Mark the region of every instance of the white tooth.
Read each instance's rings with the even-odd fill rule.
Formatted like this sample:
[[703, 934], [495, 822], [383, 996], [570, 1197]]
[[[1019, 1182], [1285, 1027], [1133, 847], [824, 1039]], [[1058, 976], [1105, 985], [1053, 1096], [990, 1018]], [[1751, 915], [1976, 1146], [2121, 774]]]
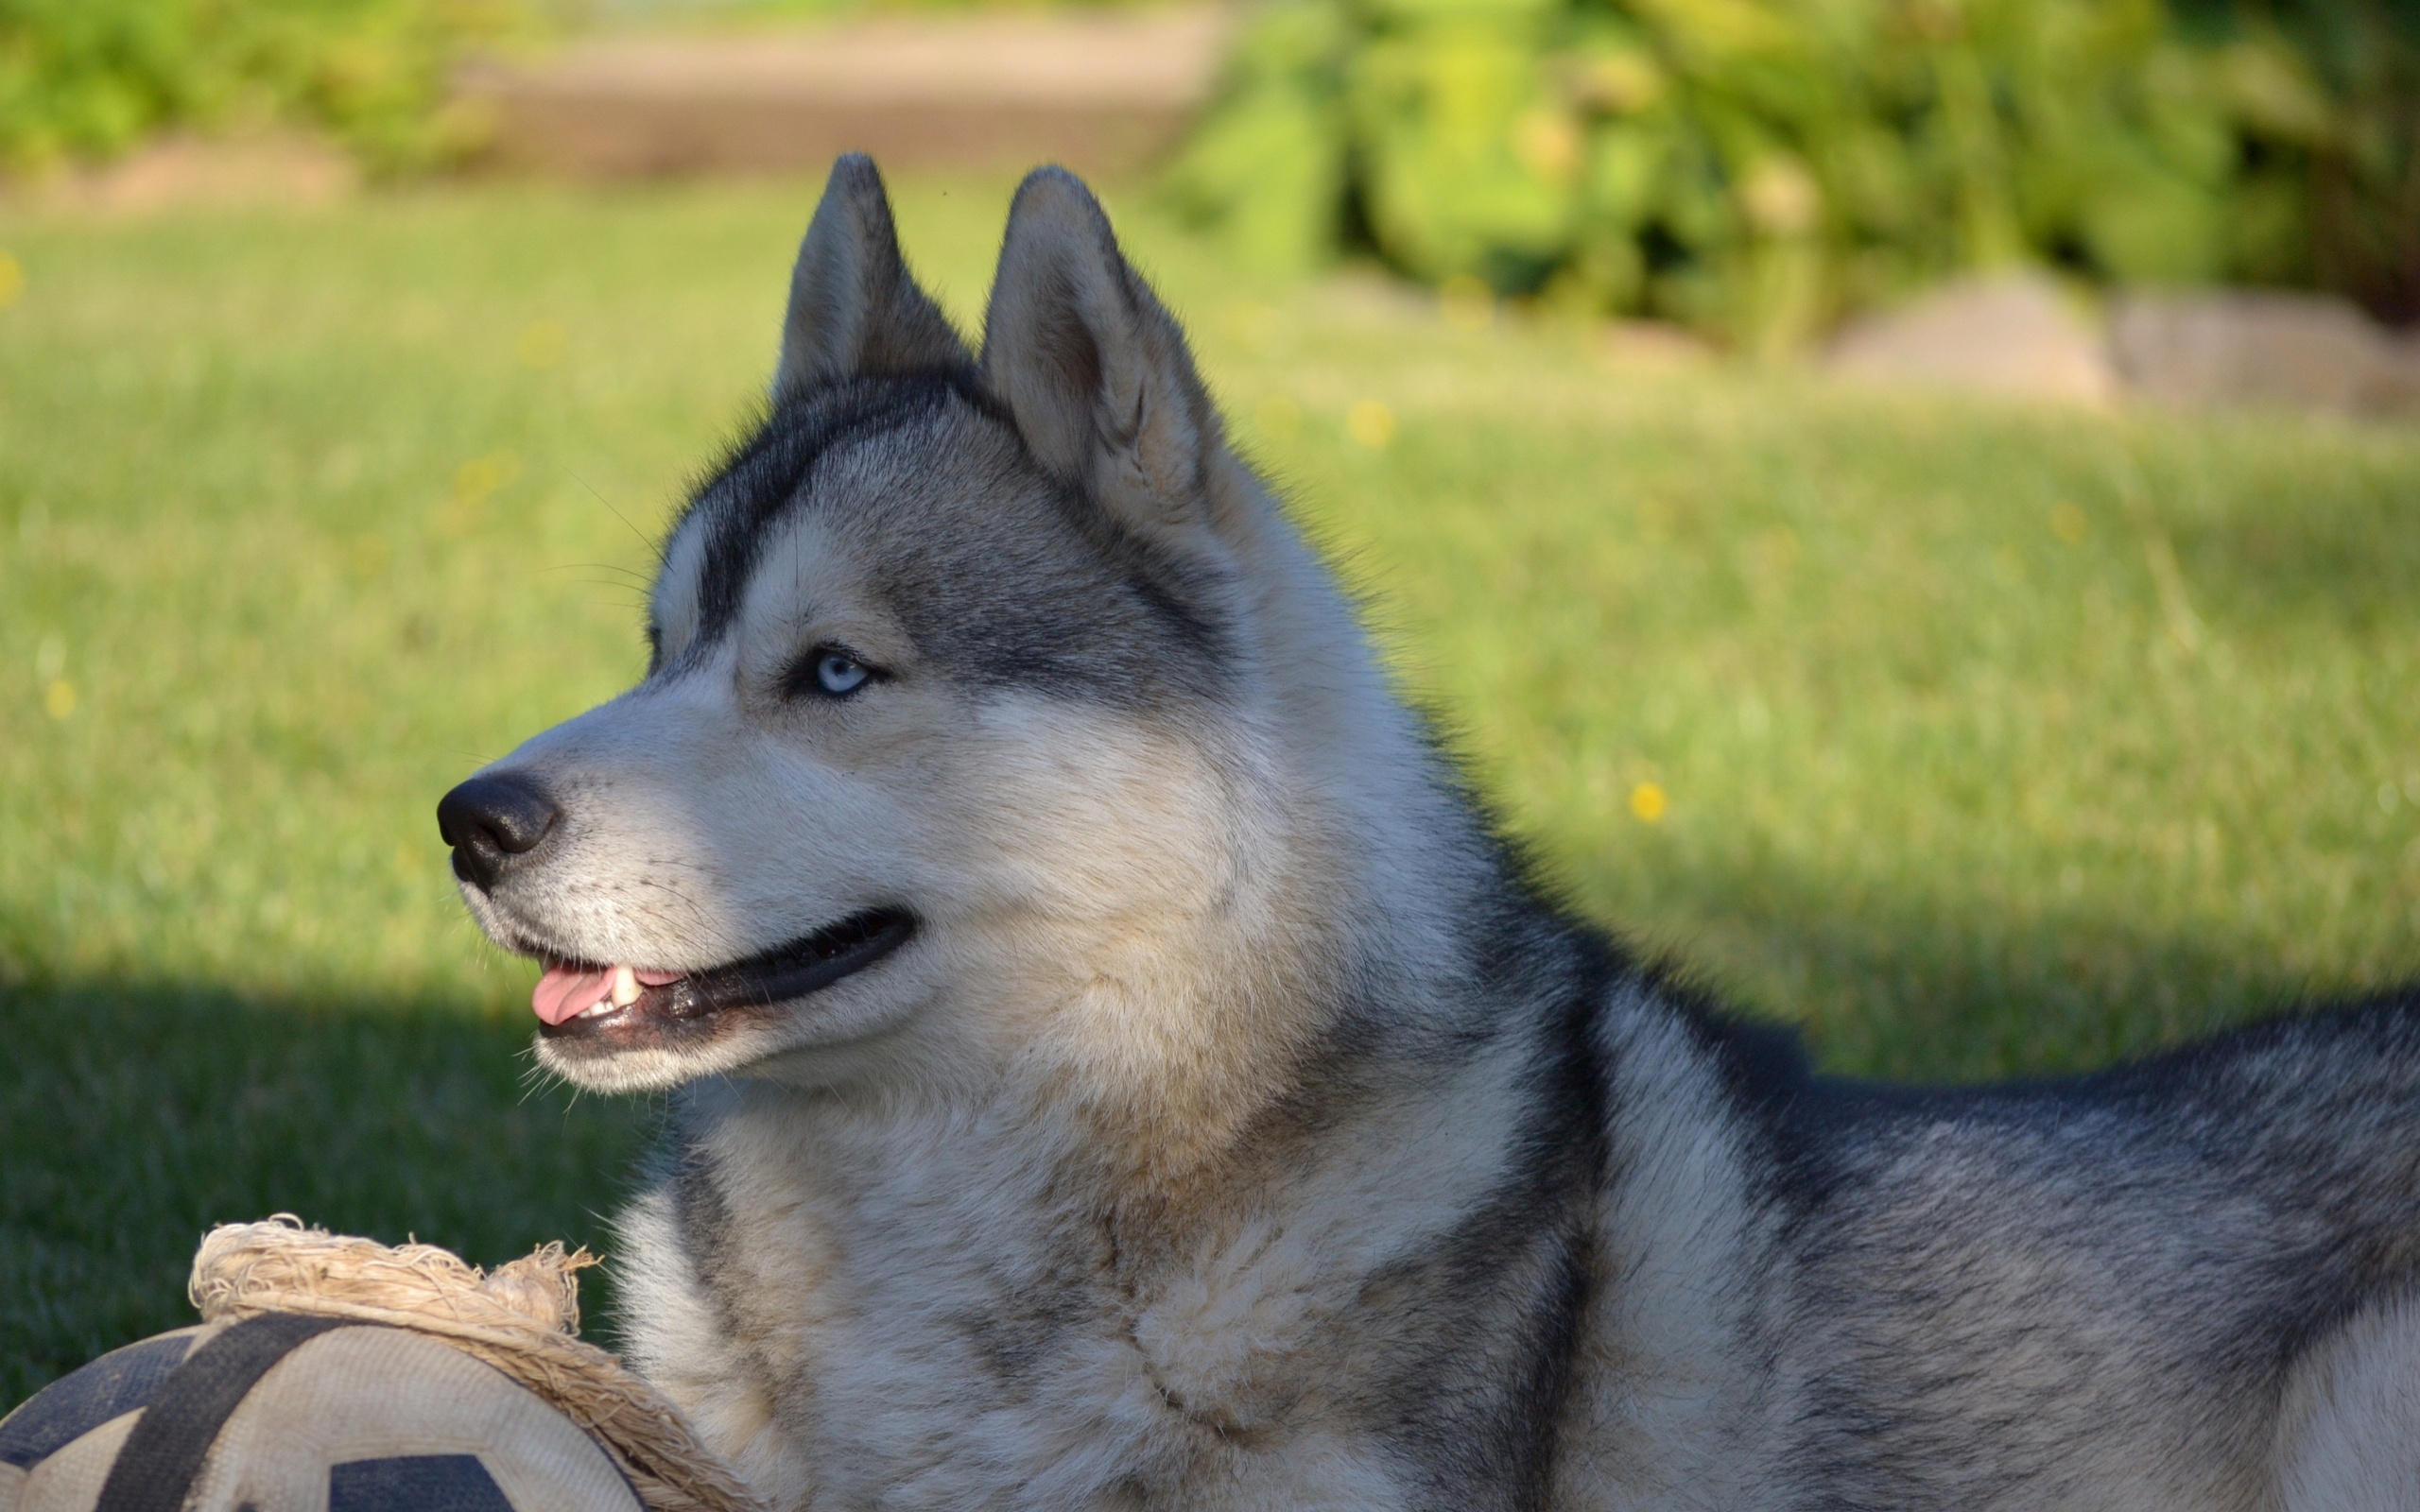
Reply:
[[601, 1017], [616, 1010], [616, 1005], [608, 1000], [601, 1000], [576, 1016], [582, 1019]]
[[626, 966], [616, 969], [612, 984], [611, 1002], [616, 1007], [626, 1006], [637, 1001], [643, 990], [637, 982], [632, 969]]

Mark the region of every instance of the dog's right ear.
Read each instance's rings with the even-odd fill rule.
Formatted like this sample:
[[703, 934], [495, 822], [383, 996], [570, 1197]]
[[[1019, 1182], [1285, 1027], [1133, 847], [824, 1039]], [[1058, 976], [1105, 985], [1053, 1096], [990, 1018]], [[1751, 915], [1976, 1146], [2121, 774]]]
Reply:
[[902, 260], [886, 189], [871, 158], [851, 153], [837, 160], [796, 261], [772, 397], [776, 406], [825, 384], [855, 377], [937, 371], [971, 366], [973, 357], [933, 301], [916, 284]]

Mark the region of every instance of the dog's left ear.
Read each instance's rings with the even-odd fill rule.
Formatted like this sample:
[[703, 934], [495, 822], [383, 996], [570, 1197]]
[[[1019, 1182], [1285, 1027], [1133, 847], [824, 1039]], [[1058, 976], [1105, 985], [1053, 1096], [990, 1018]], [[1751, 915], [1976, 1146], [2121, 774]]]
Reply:
[[1216, 508], [1216, 490], [1204, 487], [1219, 442], [1219, 421], [1176, 323], [1121, 253], [1104, 212], [1082, 183], [1061, 168], [1044, 168], [1026, 178], [1012, 202], [987, 318], [981, 366], [990, 387], [1006, 403], [1035, 458], [1062, 480], [1088, 491], [1128, 524], [1156, 537], [1213, 524], [1200, 511]]
[[837, 160], [794, 266], [781, 353], [772, 390], [775, 405], [827, 383], [854, 377], [903, 374], [967, 367], [972, 357], [939, 308], [911, 277], [902, 258], [886, 188], [871, 158], [854, 152]]

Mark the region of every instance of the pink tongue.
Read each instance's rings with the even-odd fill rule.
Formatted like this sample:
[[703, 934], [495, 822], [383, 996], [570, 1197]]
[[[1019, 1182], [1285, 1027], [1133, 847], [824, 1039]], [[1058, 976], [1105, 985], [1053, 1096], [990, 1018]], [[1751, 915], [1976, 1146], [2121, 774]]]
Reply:
[[[537, 983], [532, 995], [533, 1008], [542, 1022], [551, 1026], [567, 1022], [609, 996], [615, 967], [588, 971], [562, 965], [549, 966]], [[639, 984], [648, 988], [662, 987], [682, 979], [682, 972], [639, 969], [632, 973]]]
[[552, 1026], [570, 1021], [609, 994], [612, 970], [585, 971], [561, 965], [548, 967], [537, 983], [532, 995], [533, 1009], [544, 1023]]

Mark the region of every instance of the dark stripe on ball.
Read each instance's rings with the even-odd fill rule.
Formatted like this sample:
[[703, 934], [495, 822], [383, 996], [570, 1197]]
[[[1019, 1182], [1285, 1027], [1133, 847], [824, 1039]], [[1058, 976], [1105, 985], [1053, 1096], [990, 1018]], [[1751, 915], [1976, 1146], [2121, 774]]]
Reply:
[[515, 1512], [511, 1504], [477, 1456], [464, 1453], [385, 1457], [347, 1462], [330, 1467], [328, 1512]]
[[95, 1503], [95, 1512], [180, 1512], [213, 1443], [229, 1417], [264, 1375], [287, 1354], [318, 1334], [351, 1325], [348, 1320], [267, 1313], [236, 1323], [192, 1351], [164, 1383], [124, 1443]]
[[194, 1335], [152, 1338], [105, 1354], [49, 1385], [0, 1422], [0, 1462], [27, 1470], [78, 1437], [124, 1414], [147, 1406], [192, 1349]]

